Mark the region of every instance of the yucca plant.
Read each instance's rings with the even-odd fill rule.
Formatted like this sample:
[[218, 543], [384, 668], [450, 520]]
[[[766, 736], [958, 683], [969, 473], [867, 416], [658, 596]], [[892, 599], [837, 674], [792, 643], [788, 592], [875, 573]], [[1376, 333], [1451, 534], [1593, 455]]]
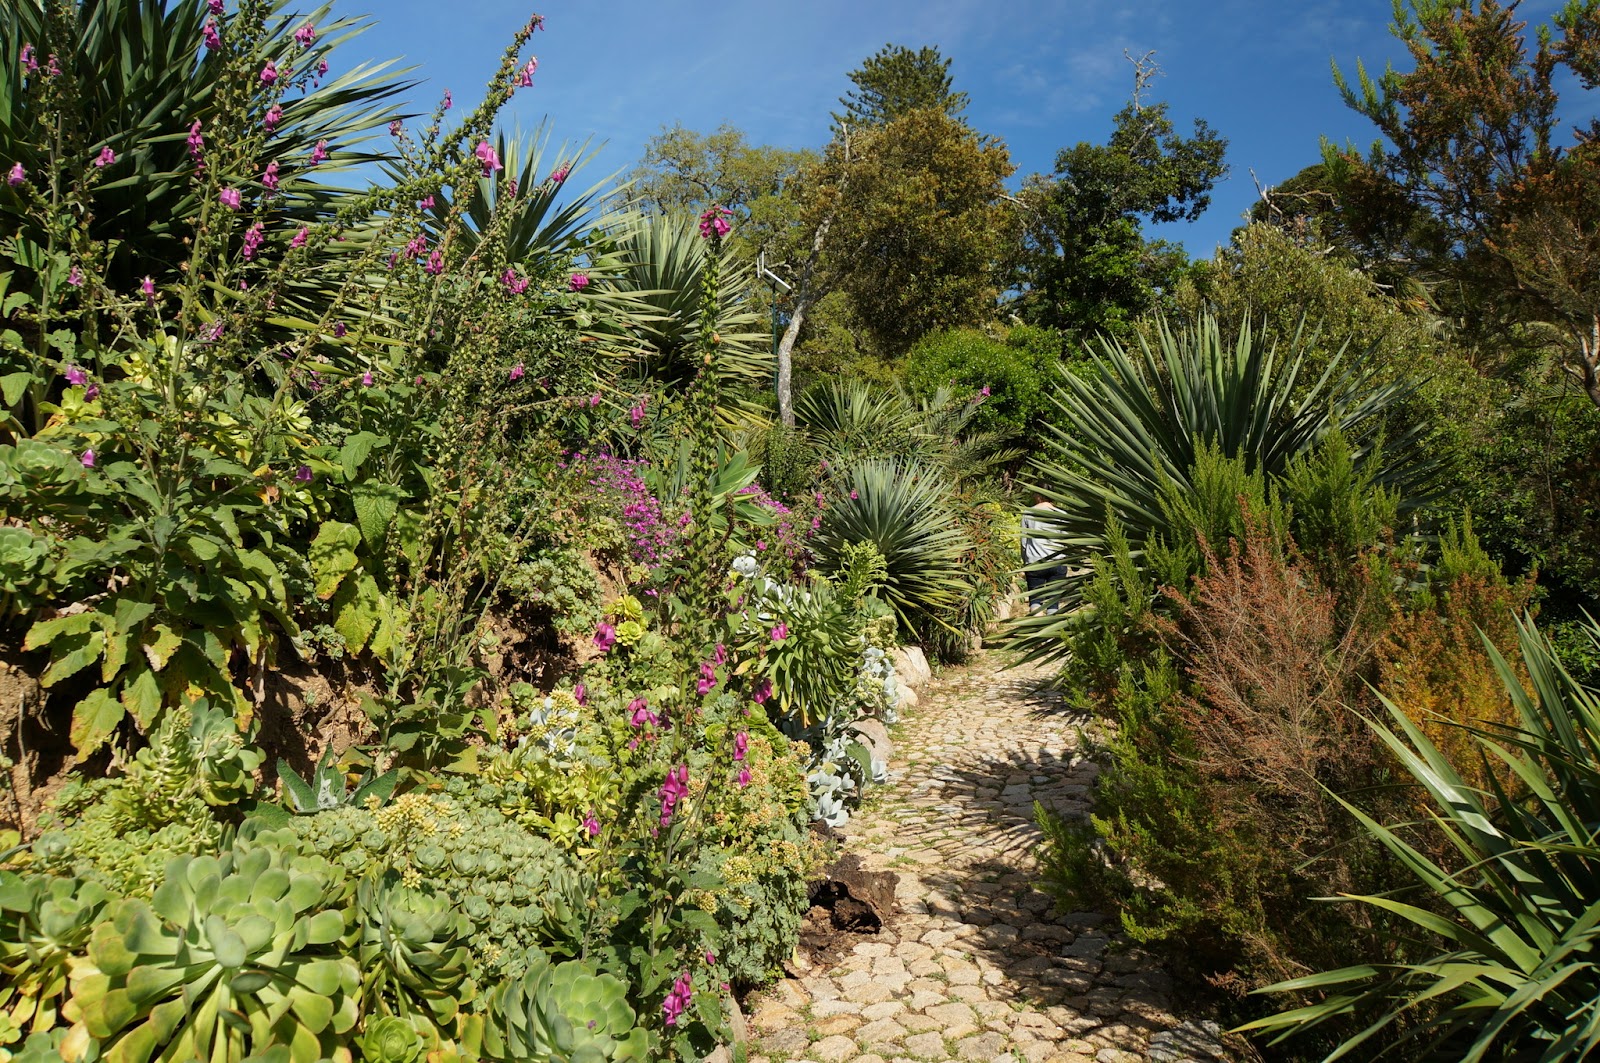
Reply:
[[[44, 179], [50, 173], [76, 173], [108, 146], [116, 156], [94, 188], [90, 237], [113, 242], [106, 280], [119, 290], [131, 290], [140, 274], [176, 270], [184, 259], [207, 185], [194, 179], [195, 165], [187, 139], [194, 121], [214, 144], [220, 122], [230, 124], [231, 136], [259, 136], [263, 114], [223, 113], [240, 105], [225, 88], [239, 70], [260, 71], [270, 59], [289, 77], [289, 70], [313, 72], [319, 62], [330, 61], [329, 73], [284, 96], [269, 150], [296, 179], [281, 194], [275, 212], [285, 226], [322, 219], [350, 192], [337, 179], [380, 157], [357, 146], [401, 115], [390, 102], [412, 85], [385, 64], [362, 63], [346, 70], [332, 66], [334, 50], [372, 25], [368, 18], [331, 17], [329, 4], [293, 13], [285, 0], [253, 0], [252, 7], [265, 10], [262, 30], [237, 15], [215, 20], [202, 0], [16, 0], [0, 7], [0, 158]], [[46, 237], [31, 229], [16, 200], [0, 194], [0, 232], [43, 247]], [[67, 100], [61, 136], [44, 145], [38, 140], [42, 111]], [[257, 185], [259, 173], [225, 174], [229, 182]], [[206, 46], [207, 21], [218, 26], [220, 48]], [[317, 33], [309, 42], [294, 39], [294, 31], [309, 24]], [[309, 159], [321, 141], [328, 153], [313, 169]], [[61, 73], [49, 75], [51, 61]]]
[[1108, 519], [1114, 517], [1126, 534], [1136, 564], [1158, 540], [1179, 547], [1172, 537], [1170, 495], [1188, 490], [1199, 456], [1208, 450], [1243, 460], [1246, 473], [1275, 480], [1334, 431], [1343, 435], [1358, 470], [1375, 460], [1372, 481], [1398, 491], [1402, 513], [1422, 504], [1429, 466], [1414, 453], [1415, 434], [1381, 439], [1384, 417], [1411, 392], [1406, 383], [1377, 381], [1365, 362], [1342, 348], [1314, 380], [1303, 376], [1310, 336], [1298, 332], [1281, 351], [1245, 325], [1235, 337], [1225, 338], [1214, 318], [1203, 316], [1177, 331], [1164, 321], [1132, 349], [1105, 338], [1086, 375], [1062, 370], [1053, 399], [1061, 412], [1035, 474], [1039, 491], [1054, 507], [1032, 511], [1046, 521], [1065, 575], [1043, 591], [1062, 606], [1062, 614], [1025, 617], [1013, 629], [1014, 646], [1033, 659], [1058, 659], [1067, 651], [1060, 636], [1070, 621], [1064, 614], [1080, 604], [1094, 558], [1105, 554]]
[[870, 541], [884, 558], [886, 573], [879, 594], [893, 610], [903, 632], [923, 633], [950, 624], [949, 618], [971, 590], [964, 567], [971, 544], [947, 505], [950, 487], [937, 472], [914, 463], [872, 459], [856, 462], [848, 472], [849, 494], [833, 503], [825, 512], [813, 546], [824, 572], [842, 572], [847, 566], [846, 545]]
[[[606, 220], [605, 231], [591, 247], [594, 282], [583, 290], [595, 335], [615, 353], [633, 359], [632, 378], [621, 386], [639, 391], [680, 390], [691, 383], [702, 368], [699, 350], [707, 241], [701, 237], [695, 217], [623, 213]], [[757, 406], [739, 398], [735, 385], [758, 388], [770, 383], [774, 362], [764, 318], [751, 309], [747, 296], [752, 286], [751, 269], [731, 249], [721, 252], [716, 317], [713, 326], [716, 348], [715, 370], [723, 387], [716, 418], [725, 429], [762, 420]]]
[[[1374, 1058], [1374, 1039], [1403, 1025], [1406, 1033], [1389, 1050], [1405, 1060], [1536, 1060], [1542, 1063], [1589, 1058], [1600, 1050], [1600, 767], [1600, 693], [1573, 680], [1550, 643], [1529, 621], [1519, 621], [1519, 644], [1533, 693], [1523, 688], [1513, 668], [1486, 637], [1485, 643], [1522, 723], [1516, 728], [1465, 726], [1489, 764], [1490, 793], [1475, 789], [1399, 707], [1386, 702], [1394, 726], [1370, 724], [1434, 804], [1433, 827], [1460, 856], [1459, 870], [1442, 866], [1408, 842], [1396, 827], [1375, 822], [1347, 802], [1345, 807], [1411, 872], [1436, 903], [1424, 908], [1389, 895], [1346, 897], [1400, 916], [1416, 925], [1430, 943], [1413, 950], [1422, 959], [1342, 968], [1268, 986], [1261, 993], [1327, 994], [1319, 1001], [1254, 1022], [1242, 1029], [1276, 1032], [1276, 1042], [1335, 1020], [1367, 1022], [1325, 1058]], [[1600, 647], [1600, 627], [1590, 620], [1587, 634]]]

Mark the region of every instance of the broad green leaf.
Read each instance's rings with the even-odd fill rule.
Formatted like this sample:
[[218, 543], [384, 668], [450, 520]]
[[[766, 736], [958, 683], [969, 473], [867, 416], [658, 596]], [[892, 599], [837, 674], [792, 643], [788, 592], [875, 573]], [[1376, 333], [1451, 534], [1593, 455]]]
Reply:
[[347, 575], [357, 568], [359, 561], [356, 551], [360, 543], [360, 532], [354, 525], [330, 521], [324, 523], [312, 543], [309, 554], [309, 560], [318, 598], [325, 601], [332, 598]]
[[352, 501], [363, 540], [374, 551], [381, 550], [399, 509], [402, 492], [398, 486], [364, 481], [352, 485], [351, 490]]
[[107, 741], [123, 718], [125, 714], [122, 704], [116, 700], [106, 688], [98, 688], [80, 701], [74, 709], [70, 729], [70, 739], [79, 756], [85, 756], [95, 751]]
[[[40, 678], [40, 686], [50, 687], [88, 667], [101, 657], [106, 637], [101, 631], [92, 631], [84, 635], [71, 636], [52, 646], [56, 656]], [[63, 642], [67, 651], [62, 654]]]
[[340, 452], [340, 462], [347, 480], [354, 480], [356, 473], [368, 458], [375, 446], [386, 446], [389, 438], [369, 432], [363, 431], [354, 434], [347, 439]]
[[0, 397], [6, 406], [14, 406], [18, 404], [34, 379], [32, 374], [28, 372], [18, 372], [0, 376]]
[[32, 625], [25, 637], [23, 645], [23, 650], [33, 650], [52, 643], [57, 637], [86, 634], [100, 618], [98, 613], [86, 611], [39, 621]]
[[157, 623], [146, 631], [141, 641], [145, 655], [154, 671], [159, 672], [165, 669], [174, 654], [182, 644], [182, 636], [164, 623]]
[[135, 676], [123, 685], [120, 698], [125, 709], [133, 718], [141, 730], [147, 732], [153, 724], [162, 706], [162, 693], [154, 672], [144, 667], [139, 667]]
[[343, 583], [330, 603], [334, 616], [334, 627], [344, 639], [350, 653], [359, 654], [366, 646], [379, 622], [384, 604], [382, 592], [369, 574], [362, 570]]

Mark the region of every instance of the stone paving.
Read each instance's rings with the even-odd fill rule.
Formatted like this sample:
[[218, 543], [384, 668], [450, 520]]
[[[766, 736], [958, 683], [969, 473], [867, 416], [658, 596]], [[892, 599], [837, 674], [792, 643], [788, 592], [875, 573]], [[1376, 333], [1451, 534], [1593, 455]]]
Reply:
[[1088, 721], [1067, 714], [1053, 697], [1037, 690], [1042, 673], [1025, 668], [1001, 672], [999, 657], [987, 654], [928, 683], [896, 733], [891, 784], [843, 829], [846, 850], [859, 854], [867, 868], [897, 871], [900, 914], [878, 935], [865, 937], [839, 965], [785, 980], [750, 1002], [750, 1063], [917, 1063], [941, 1060], [977, 1060], [1001, 1063], [1205, 1063], [1232, 1058], [1217, 1040], [1214, 1023], [1181, 1022], [1168, 1011], [1169, 979], [1151, 955], [1121, 946], [1101, 915], [1054, 913], [1051, 899], [1036, 889], [1034, 849], [1041, 837], [1032, 817], [1035, 800], [1066, 815], [1087, 811], [1097, 766], [1076, 755], [1077, 729]]

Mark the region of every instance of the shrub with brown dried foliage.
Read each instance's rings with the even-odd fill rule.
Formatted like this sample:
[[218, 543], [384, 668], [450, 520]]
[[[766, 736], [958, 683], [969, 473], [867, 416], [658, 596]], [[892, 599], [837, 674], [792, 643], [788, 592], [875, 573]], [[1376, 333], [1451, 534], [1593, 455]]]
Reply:
[[[1441, 560], [1427, 587], [1418, 593], [1408, 609], [1397, 611], [1378, 645], [1379, 690], [1414, 721], [1472, 785], [1482, 788], [1489, 783], [1479, 744], [1461, 724], [1518, 727], [1521, 719], [1506, 691], [1483, 640], [1487, 637], [1511, 663], [1525, 689], [1529, 681], [1517, 653], [1517, 618], [1527, 612], [1537, 578], [1531, 575], [1516, 583], [1506, 579], [1495, 562], [1483, 552], [1469, 524], [1458, 532], [1454, 528], [1443, 538]], [[1500, 773], [1502, 784], [1512, 783], [1509, 769]]]

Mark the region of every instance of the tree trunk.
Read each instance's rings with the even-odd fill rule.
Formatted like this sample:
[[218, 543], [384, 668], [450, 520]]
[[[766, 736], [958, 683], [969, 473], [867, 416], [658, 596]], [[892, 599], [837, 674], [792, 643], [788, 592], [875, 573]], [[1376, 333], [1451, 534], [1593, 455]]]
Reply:
[[1577, 365], [1567, 367], [1596, 407], [1600, 407], [1600, 312], [1594, 316], [1593, 330], [1586, 338], [1580, 331], [1578, 334], [1579, 346]]
[[792, 354], [807, 312], [817, 299], [815, 288], [815, 274], [830, 228], [848, 185], [851, 155], [850, 133], [848, 127], [841, 125], [838, 133], [843, 163], [839, 177], [838, 196], [833, 209], [820, 221], [796, 289], [794, 306], [789, 323], [779, 344], [777, 355], [777, 381], [776, 386], [779, 416], [782, 424], [792, 428], [795, 424], [792, 389]]
[[792, 389], [792, 353], [809, 307], [815, 300], [814, 275], [833, 217], [830, 213], [819, 225], [797, 287], [795, 301], [788, 325], [779, 344], [777, 355], [777, 400], [781, 424], [792, 428], [795, 424]]

